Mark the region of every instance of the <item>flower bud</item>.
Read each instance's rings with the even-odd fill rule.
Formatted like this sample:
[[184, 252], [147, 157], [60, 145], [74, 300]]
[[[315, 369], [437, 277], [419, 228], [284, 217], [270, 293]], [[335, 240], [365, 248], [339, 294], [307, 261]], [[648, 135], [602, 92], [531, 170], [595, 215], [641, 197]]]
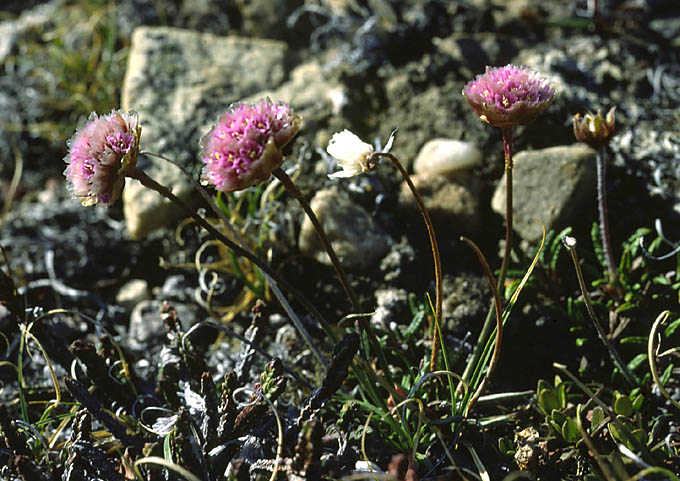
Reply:
[[607, 144], [615, 131], [615, 107], [612, 107], [604, 117], [599, 109], [596, 115], [590, 112], [586, 113], [583, 117], [577, 113], [573, 118], [573, 126], [574, 134], [577, 140], [597, 149]]

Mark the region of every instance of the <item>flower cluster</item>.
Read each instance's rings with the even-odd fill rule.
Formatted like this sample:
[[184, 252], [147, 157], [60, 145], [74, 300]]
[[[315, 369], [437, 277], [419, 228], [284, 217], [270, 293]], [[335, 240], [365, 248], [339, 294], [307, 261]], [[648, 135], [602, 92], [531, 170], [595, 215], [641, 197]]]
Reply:
[[125, 173], [136, 166], [139, 149], [139, 140], [141, 132], [137, 114], [132, 111], [125, 113], [116, 109], [108, 115], [99, 116], [93, 112], [86, 124], [68, 141], [69, 151], [64, 160], [68, 165], [64, 171], [71, 193], [85, 205], [103, 204], [110, 205], [119, 198], [125, 183]]
[[587, 144], [596, 149], [597, 149], [607, 144], [615, 131], [615, 107], [612, 107], [604, 117], [599, 109], [596, 115], [590, 112], [586, 113], [582, 118], [580, 114], [573, 115], [573, 128], [575, 137], [579, 141]]
[[263, 99], [254, 104], [234, 104], [220, 118], [217, 124], [201, 140], [201, 157], [204, 163], [203, 178], [219, 190], [225, 192], [241, 190], [268, 179], [273, 171], [281, 165], [283, 158], [281, 150], [293, 137], [299, 129], [301, 120], [287, 104], [277, 104], [268, 99]]
[[475, 112], [479, 115], [480, 119], [496, 127], [507, 128], [531, 123], [554, 101], [555, 92], [551, 87], [549, 81], [531, 69], [509, 65], [502, 67], [493, 68], [487, 67], [485, 74], [479, 75], [465, 86], [462, 93]]

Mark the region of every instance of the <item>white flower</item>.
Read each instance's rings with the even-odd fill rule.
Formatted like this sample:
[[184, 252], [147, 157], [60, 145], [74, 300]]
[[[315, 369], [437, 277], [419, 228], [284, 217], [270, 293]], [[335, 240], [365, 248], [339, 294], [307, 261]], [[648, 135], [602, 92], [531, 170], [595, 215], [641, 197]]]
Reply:
[[331, 178], [345, 178], [357, 175], [367, 170], [366, 162], [374, 153], [373, 145], [363, 142], [358, 136], [346, 129], [341, 132], [334, 134], [329, 143], [326, 150], [331, 156], [335, 158], [342, 170], [328, 175]]
[[336, 133], [332, 136], [326, 150], [337, 162], [337, 163], [343, 170], [328, 175], [329, 178], [344, 178], [351, 177], [372, 170], [376, 165], [376, 158], [381, 154], [387, 154], [392, 147], [397, 129], [393, 130], [384, 148], [381, 149], [379, 140], [376, 141], [378, 152], [376, 152], [373, 146], [363, 141], [353, 133], [346, 129], [341, 132]]

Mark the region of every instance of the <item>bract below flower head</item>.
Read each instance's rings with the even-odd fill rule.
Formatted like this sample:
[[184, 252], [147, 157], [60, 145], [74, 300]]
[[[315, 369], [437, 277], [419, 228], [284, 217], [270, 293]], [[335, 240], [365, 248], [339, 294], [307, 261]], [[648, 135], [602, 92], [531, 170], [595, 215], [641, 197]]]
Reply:
[[496, 127], [505, 128], [528, 124], [532, 122], [554, 101], [555, 93], [548, 80], [529, 68], [515, 66], [510, 64], [503, 67], [492, 68], [487, 66], [486, 72], [467, 84], [461, 92], [474, 111], [479, 115], [480, 119]]
[[274, 170], [280, 166], [283, 161], [282, 148], [292, 139], [299, 129], [302, 119], [294, 113], [290, 106], [284, 103], [278, 104], [268, 99], [263, 99], [254, 104], [235, 103], [220, 117], [217, 124], [201, 140], [201, 157], [204, 163], [203, 178], [219, 190], [225, 192], [240, 190], [244, 189], [269, 178]]
[[69, 151], [64, 160], [68, 165], [64, 172], [68, 182], [68, 187], [74, 197], [78, 198], [86, 206], [97, 204], [111, 205], [119, 198], [124, 186], [126, 173], [137, 164], [141, 131], [137, 113], [130, 111], [126, 113], [114, 109], [110, 114], [99, 116], [93, 112], [84, 126], [78, 130], [68, 142]]

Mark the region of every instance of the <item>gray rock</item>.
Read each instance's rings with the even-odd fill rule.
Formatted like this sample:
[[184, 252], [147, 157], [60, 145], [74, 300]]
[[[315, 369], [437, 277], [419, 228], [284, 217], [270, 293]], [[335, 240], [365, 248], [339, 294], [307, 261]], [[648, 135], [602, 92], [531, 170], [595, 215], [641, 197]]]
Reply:
[[460, 74], [462, 78], [472, 78], [476, 75], [484, 73], [486, 65], [504, 65], [512, 59], [518, 49], [517, 42], [510, 38], [503, 38], [491, 33], [479, 33], [475, 34], [461, 33], [456, 33], [445, 38], [434, 38], [433, 43], [439, 52], [443, 53], [460, 62]]
[[4, 63], [7, 57], [12, 51], [15, 45], [22, 35], [29, 29], [39, 28], [48, 22], [53, 19], [55, 10], [60, 7], [60, 1], [51, 1], [26, 10], [16, 19], [8, 20], [0, 22], [0, 63]]
[[[282, 42], [231, 37], [221, 37], [165, 27], [141, 27], [134, 31], [122, 95], [123, 109], [134, 109], [139, 113], [142, 126], [142, 148], [168, 156], [184, 165], [198, 166], [199, 140], [211, 127], [218, 117], [230, 104], [268, 88], [277, 87], [287, 79], [287, 48]], [[133, 239], [143, 238], [149, 233], [181, 217], [183, 213], [154, 192], [144, 188], [136, 181], [130, 181], [124, 192], [123, 201], [128, 230]], [[172, 188], [174, 194], [187, 200], [194, 194], [191, 185], [174, 166], [156, 159], [140, 159], [140, 165], [152, 178]]]
[[481, 164], [482, 154], [472, 143], [453, 139], [438, 138], [428, 141], [420, 150], [414, 162], [413, 169], [416, 174], [430, 173], [431, 174], [445, 174], [457, 171], [466, 170]]
[[267, 0], [236, 0], [243, 22], [243, 26], [248, 34], [255, 37], [260, 37], [281, 39], [285, 39], [289, 31], [286, 21], [289, 16], [299, 7], [303, 5], [303, 0], [279, 0], [275, 1]]
[[[549, 229], [562, 229], [586, 202], [591, 202], [595, 209], [596, 181], [595, 151], [582, 144], [575, 144], [570, 146], [561, 146], [519, 153], [514, 158], [513, 185], [513, 228], [524, 240], [533, 241], [540, 239], [542, 230], [538, 219]], [[495, 212], [505, 216], [506, 196], [506, 184], [504, 176], [497, 187], [492, 200], [492, 207]]]
[[[360, 206], [356, 204], [345, 194], [333, 189], [318, 191], [310, 203], [312, 209], [317, 216], [343, 266], [347, 268], [368, 268], [383, 256], [387, 251], [389, 244], [389, 238], [374, 222], [369, 213]], [[309, 219], [305, 216], [299, 237], [299, 248], [304, 254], [314, 257], [317, 261], [327, 265], [331, 264], [317, 237], [316, 233]]]
[[130, 308], [142, 301], [150, 298], [150, 293], [147, 281], [142, 279], [132, 279], [122, 286], [116, 296], [116, 302], [125, 307]]
[[467, 272], [461, 275], [451, 276], [445, 274], [443, 285], [444, 295], [442, 308], [445, 332], [461, 336], [469, 331], [478, 332], [481, 327], [480, 319], [484, 318], [488, 310], [491, 296], [491, 292], [486, 277], [478, 272]]
[[376, 290], [375, 295], [376, 303], [375, 312], [371, 318], [371, 323], [384, 329], [390, 329], [391, 324], [397, 322], [397, 319], [404, 318], [401, 314], [407, 312], [409, 307], [408, 302], [408, 293], [405, 289], [391, 288], [381, 289]]
[[389, 253], [382, 258], [380, 265], [380, 269], [383, 274], [383, 278], [384, 282], [394, 285], [399, 282], [402, 282], [408, 278], [414, 267], [416, 259], [416, 254], [414, 248], [408, 242], [407, 237], [402, 237], [400, 241], [391, 245]]
[[[456, 175], [449, 175], [424, 173], [411, 176], [411, 180], [418, 191], [433, 222], [438, 236], [444, 236], [451, 231], [460, 234], [473, 235], [477, 233], [481, 225], [482, 213], [480, 198], [482, 187], [481, 181], [475, 176], [462, 174]], [[414, 198], [405, 181], [401, 186], [399, 197], [400, 208], [411, 218], [420, 218], [421, 215]]]

